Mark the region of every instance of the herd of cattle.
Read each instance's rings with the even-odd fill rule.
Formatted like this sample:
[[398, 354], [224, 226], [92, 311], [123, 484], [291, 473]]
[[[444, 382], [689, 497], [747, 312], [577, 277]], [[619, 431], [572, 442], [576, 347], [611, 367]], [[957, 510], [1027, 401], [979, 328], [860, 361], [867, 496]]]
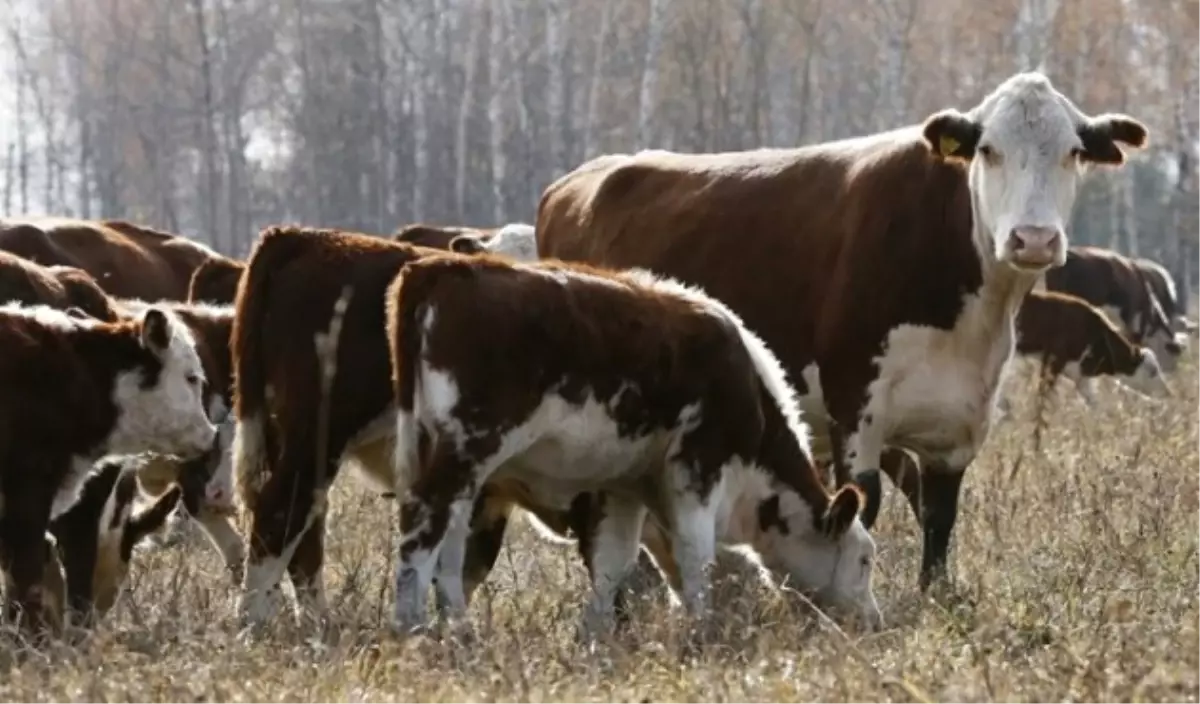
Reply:
[[1123, 164], [1123, 148], [1143, 146], [1147, 128], [1124, 114], [1085, 115], [1039, 74], [1017, 74], [967, 112], [948, 109], [895, 131], [798, 148], [694, 155], [653, 150], [596, 157], [548, 185], [533, 225], [512, 224], [493, 230], [412, 225], [388, 237], [290, 225], [265, 228], [245, 262], [225, 257], [189, 239], [121, 221], [29, 219], [0, 221], [0, 441], [0, 563], [5, 575], [7, 613], [31, 633], [91, 622], [110, 608], [125, 580], [135, 545], [182, 515], [202, 525], [239, 587], [238, 616], [246, 626], [263, 622], [277, 606], [286, 572], [298, 617], [320, 618], [328, 489], [346, 465], [400, 513], [394, 622], [402, 630], [424, 625], [430, 586], [441, 617], [458, 619], [494, 564], [515, 508], [576, 543], [593, 584], [582, 627], [590, 633], [627, 618], [621, 588], [633, 568], [648, 557], [692, 617], [706, 613], [708, 565], [719, 546], [747, 545], [769, 573], [869, 627], [883, 623], [871, 585], [882, 470], [907, 497], [923, 530], [922, 589], [943, 574], [964, 473], [986, 439], [1013, 354], [1037, 357], [1047, 378], [1069, 375], [1089, 403], [1092, 378], [1111, 374], [1148, 393], [1170, 392], [1166, 380], [1196, 329], [1162, 266], [1101, 249], [1068, 245], [1065, 228], [1084, 166]]

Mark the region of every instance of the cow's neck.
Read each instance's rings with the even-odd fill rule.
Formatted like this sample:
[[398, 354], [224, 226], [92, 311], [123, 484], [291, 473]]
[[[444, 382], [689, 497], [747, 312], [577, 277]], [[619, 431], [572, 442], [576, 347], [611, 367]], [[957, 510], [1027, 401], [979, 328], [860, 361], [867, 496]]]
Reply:
[[[817, 512], [824, 513], [824, 507], [813, 507], [800, 493], [758, 467], [747, 466], [732, 474], [728, 479], [718, 511], [718, 539], [722, 544], [732, 546], [750, 546], [761, 555], [769, 555], [769, 544], [785, 535], [789, 525], [813, 526], [812, 518]], [[796, 521], [798, 512], [804, 514], [802, 520]]]

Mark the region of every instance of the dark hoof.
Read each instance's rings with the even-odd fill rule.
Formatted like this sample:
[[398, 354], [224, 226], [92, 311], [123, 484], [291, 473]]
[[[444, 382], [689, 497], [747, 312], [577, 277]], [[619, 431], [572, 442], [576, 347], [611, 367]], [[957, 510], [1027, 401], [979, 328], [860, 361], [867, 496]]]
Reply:
[[881, 507], [882, 485], [879, 470], [873, 469], [859, 473], [854, 479], [854, 483], [865, 493], [866, 503], [860, 514], [860, 519], [867, 530], [871, 529], [876, 521]]

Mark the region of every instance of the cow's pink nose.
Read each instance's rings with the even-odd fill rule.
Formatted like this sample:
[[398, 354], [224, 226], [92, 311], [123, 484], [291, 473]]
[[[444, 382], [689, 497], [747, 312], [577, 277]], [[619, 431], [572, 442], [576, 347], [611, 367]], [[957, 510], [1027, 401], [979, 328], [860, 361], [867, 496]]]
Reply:
[[1063, 246], [1062, 230], [1052, 227], [1039, 227], [1031, 226], [1013, 228], [1008, 237], [1007, 248], [1012, 261], [1020, 267], [1040, 268], [1052, 265], [1059, 259]]

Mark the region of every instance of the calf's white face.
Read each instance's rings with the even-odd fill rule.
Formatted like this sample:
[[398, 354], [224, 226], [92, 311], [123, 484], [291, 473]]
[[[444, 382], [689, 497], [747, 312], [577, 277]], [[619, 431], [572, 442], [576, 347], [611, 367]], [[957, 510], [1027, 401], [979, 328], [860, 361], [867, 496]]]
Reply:
[[985, 261], [996, 261], [1033, 274], [1064, 263], [1068, 244], [1065, 229], [1074, 203], [1082, 165], [1090, 163], [1120, 165], [1125, 157], [1116, 142], [1142, 147], [1146, 139], [1146, 128], [1131, 117], [1108, 114], [1093, 118], [1082, 113], [1040, 73], [1022, 73], [1009, 78], [967, 114], [947, 109], [927, 119], [923, 135], [932, 148], [946, 157], [969, 160], [969, 179], [978, 246]]
[[1154, 397], [1171, 396], [1172, 392], [1165, 378], [1157, 357], [1151, 349], [1144, 347], [1140, 349], [1141, 361], [1133, 374], [1129, 376], [1129, 385], [1141, 392]]
[[190, 330], [172, 315], [152, 306], [144, 311], [140, 321], [142, 346], [152, 359], [153, 364], [142, 364], [117, 376], [113, 394], [119, 414], [107, 451], [114, 454], [133, 454], [151, 452], [190, 458], [208, 450], [216, 438], [216, 429], [209, 420], [202, 393], [205, 379], [204, 372]]
[[882, 616], [872, 589], [872, 577], [876, 547], [873, 540], [858, 517], [863, 501], [860, 491], [852, 486], [845, 486], [835, 495], [825, 516], [820, 519], [821, 529], [815, 530], [811, 515], [807, 510], [795, 511], [788, 519], [789, 534], [778, 542], [775, 555], [763, 555], [768, 562], [776, 562], [789, 575], [789, 579], [798, 590], [810, 593], [820, 607], [856, 615], [869, 631], [882, 628]]

